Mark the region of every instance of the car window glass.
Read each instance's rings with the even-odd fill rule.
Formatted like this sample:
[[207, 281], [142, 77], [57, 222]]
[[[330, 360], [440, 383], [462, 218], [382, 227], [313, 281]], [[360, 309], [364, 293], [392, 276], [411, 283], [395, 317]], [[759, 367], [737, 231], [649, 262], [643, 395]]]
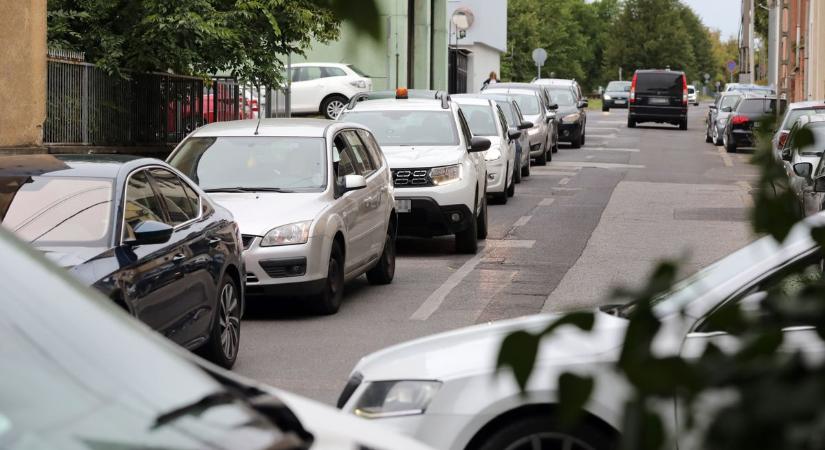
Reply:
[[825, 126], [818, 124], [816, 126], [810, 125], [807, 127], [813, 135], [813, 142], [809, 145], [796, 149], [799, 154], [806, 156], [821, 156], [825, 147]]
[[123, 240], [134, 238], [134, 229], [140, 222], [150, 221], [165, 222], [163, 211], [162, 207], [150, 183], [145, 171], [139, 171], [130, 176], [127, 184], [125, 198], [124, 213], [123, 236]]
[[730, 107], [732, 108], [736, 106], [736, 104], [740, 98], [739, 96], [722, 96], [721, 101], [720, 108]]
[[340, 76], [347, 76], [346, 72], [342, 69], [337, 67], [320, 67], [320, 74], [321, 78], [333, 77]]
[[293, 81], [308, 81], [315, 80], [321, 78], [321, 71], [319, 67], [315, 66], [306, 66], [297, 68], [297, 78], [294, 78]]
[[365, 145], [361, 141], [356, 132], [352, 131], [346, 131], [342, 133], [352, 151], [353, 162], [358, 173], [366, 177], [374, 172], [375, 168], [370, 158]]
[[538, 97], [534, 95], [522, 94], [513, 94], [512, 96], [518, 104], [523, 114], [528, 115], [536, 115], [540, 114], [539, 104]]
[[175, 226], [196, 218], [198, 215], [198, 203], [191, 198], [184, 189], [182, 180], [176, 175], [168, 170], [158, 168], [154, 168], [149, 170], [159, 194], [163, 202], [169, 217], [169, 224]]
[[506, 123], [510, 126], [515, 126], [517, 121], [515, 119], [515, 112], [513, 108], [512, 103], [505, 101], [500, 101], [498, 104], [500, 111], [504, 116], [506, 120]]
[[607, 83], [606, 91], [629, 92], [631, 87], [629, 82], [614, 82]]
[[554, 90], [552, 94], [553, 101], [560, 106], [571, 106], [575, 104], [575, 97], [572, 91]]
[[498, 105], [496, 109], [497, 112], [500, 124], [502, 130], [506, 131], [509, 130], [509, 121], [505, 115], [502, 108]]
[[368, 111], [345, 111], [339, 119], [357, 123], [367, 127], [373, 132], [376, 139], [382, 146], [406, 146], [421, 145], [444, 146], [458, 144], [458, 138], [454, 120], [451, 116], [451, 112], [440, 109], [438, 110], [390, 110]]
[[472, 133], [463, 112], [460, 109], [458, 113], [459, 115], [459, 122], [461, 126], [462, 132], [465, 138], [465, 141], [468, 147], [469, 147], [472, 140]]
[[369, 154], [372, 164], [375, 169], [379, 168], [382, 164], [382, 152], [379, 146], [374, 138], [371, 133], [365, 130], [356, 130], [363, 143], [365, 144]]
[[788, 111], [786, 121], [785, 119], [783, 130], [788, 130], [796, 123], [799, 118], [804, 116], [808, 116], [825, 113], [825, 109], [795, 109]]
[[636, 94], [659, 95], [682, 95], [683, 84], [683, 76], [681, 72], [674, 72], [670, 73], [664, 72], [654, 73], [638, 73], [636, 77]]
[[469, 125], [472, 135], [477, 136], [496, 136], [498, 133], [495, 123], [495, 117], [492, 108], [488, 105], [461, 105], [461, 109]]
[[333, 144], [333, 166], [336, 177], [336, 182], [339, 186], [343, 185], [343, 180], [346, 175], [353, 175], [358, 174], [351, 151], [344, 137], [340, 134], [335, 137]]

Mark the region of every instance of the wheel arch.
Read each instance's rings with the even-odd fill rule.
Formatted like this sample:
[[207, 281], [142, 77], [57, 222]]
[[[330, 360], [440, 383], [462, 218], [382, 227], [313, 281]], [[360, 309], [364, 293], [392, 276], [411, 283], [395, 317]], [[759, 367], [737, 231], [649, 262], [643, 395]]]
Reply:
[[229, 263], [224, 270], [224, 274], [230, 276], [236, 284], [237, 287], [243, 295], [240, 295], [241, 307], [241, 317], [243, 317], [245, 310], [246, 305], [245, 292], [245, 284], [239, 269], [235, 264]]

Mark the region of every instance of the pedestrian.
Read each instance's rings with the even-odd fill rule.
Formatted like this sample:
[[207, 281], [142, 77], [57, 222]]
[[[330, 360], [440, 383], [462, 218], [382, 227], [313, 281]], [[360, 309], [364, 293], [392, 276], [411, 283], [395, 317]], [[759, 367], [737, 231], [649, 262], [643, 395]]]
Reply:
[[490, 85], [490, 84], [494, 84], [498, 82], [497, 75], [495, 71], [491, 71], [488, 78], [484, 81], [482, 86], [482, 90]]

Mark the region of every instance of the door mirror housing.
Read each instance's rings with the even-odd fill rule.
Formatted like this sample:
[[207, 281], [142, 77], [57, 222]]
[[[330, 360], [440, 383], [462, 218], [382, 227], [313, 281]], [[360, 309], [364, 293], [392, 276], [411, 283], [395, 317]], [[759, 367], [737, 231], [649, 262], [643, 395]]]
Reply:
[[365, 189], [367, 185], [365, 177], [361, 175], [345, 175], [343, 182], [343, 193], [355, 190]]
[[519, 130], [515, 129], [512, 129], [508, 131], [508, 136], [511, 140], [515, 140], [520, 138], [522, 134], [523, 133]]
[[554, 111], [558, 109], [559, 107], [557, 103], [550, 103], [547, 107], [548, 110], [550, 111]]
[[713, 104], [709, 105], [708, 108], [712, 110], [716, 110], [717, 108], [717, 106]]
[[123, 242], [130, 246], [160, 244], [168, 242], [173, 233], [174, 229], [170, 224], [149, 220], [138, 223], [133, 229], [133, 233], [134, 237]]
[[723, 112], [732, 112], [732, 107], [728, 106], [721, 108], [722, 113]]
[[470, 145], [468, 151], [472, 153], [475, 152], [480, 152], [485, 151], [489, 149], [491, 145], [491, 141], [489, 139], [481, 137], [472, 137]]
[[585, 108], [589, 106], [589, 103], [587, 99], [583, 99], [578, 102], [578, 107], [581, 108]]
[[812, 173], [813, 167], [811, 163], [807, 162], [801, 162], [793, 165], [793, 169], [794, 173], [798, 176], [806, 179], [810, 179]]
[[523, 130], [532, 128], [534, 124], [532, 122], [528, 121], [523, 121], [518, 125], [518, 129], [520, 130]]

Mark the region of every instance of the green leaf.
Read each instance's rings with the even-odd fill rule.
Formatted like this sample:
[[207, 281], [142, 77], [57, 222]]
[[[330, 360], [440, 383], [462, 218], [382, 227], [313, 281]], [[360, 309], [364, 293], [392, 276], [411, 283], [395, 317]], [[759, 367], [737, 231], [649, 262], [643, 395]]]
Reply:
[[523, 392], [526, 386], [534, 366], [540, 338], [528, 332], [520, 330], [512, 333], [505, 337], [500, 348], [496, 368], [499, 372], [504, 368], [510, 368], [520, 388]]
[[570, 373], [562, 373], [558, 379], [559, 419], [561, 426], [566, 427], [572, 427], [582, 415], [584, 406], [589, 400], [594, 388], [594, 381], [592, 377], [578, 375]]

